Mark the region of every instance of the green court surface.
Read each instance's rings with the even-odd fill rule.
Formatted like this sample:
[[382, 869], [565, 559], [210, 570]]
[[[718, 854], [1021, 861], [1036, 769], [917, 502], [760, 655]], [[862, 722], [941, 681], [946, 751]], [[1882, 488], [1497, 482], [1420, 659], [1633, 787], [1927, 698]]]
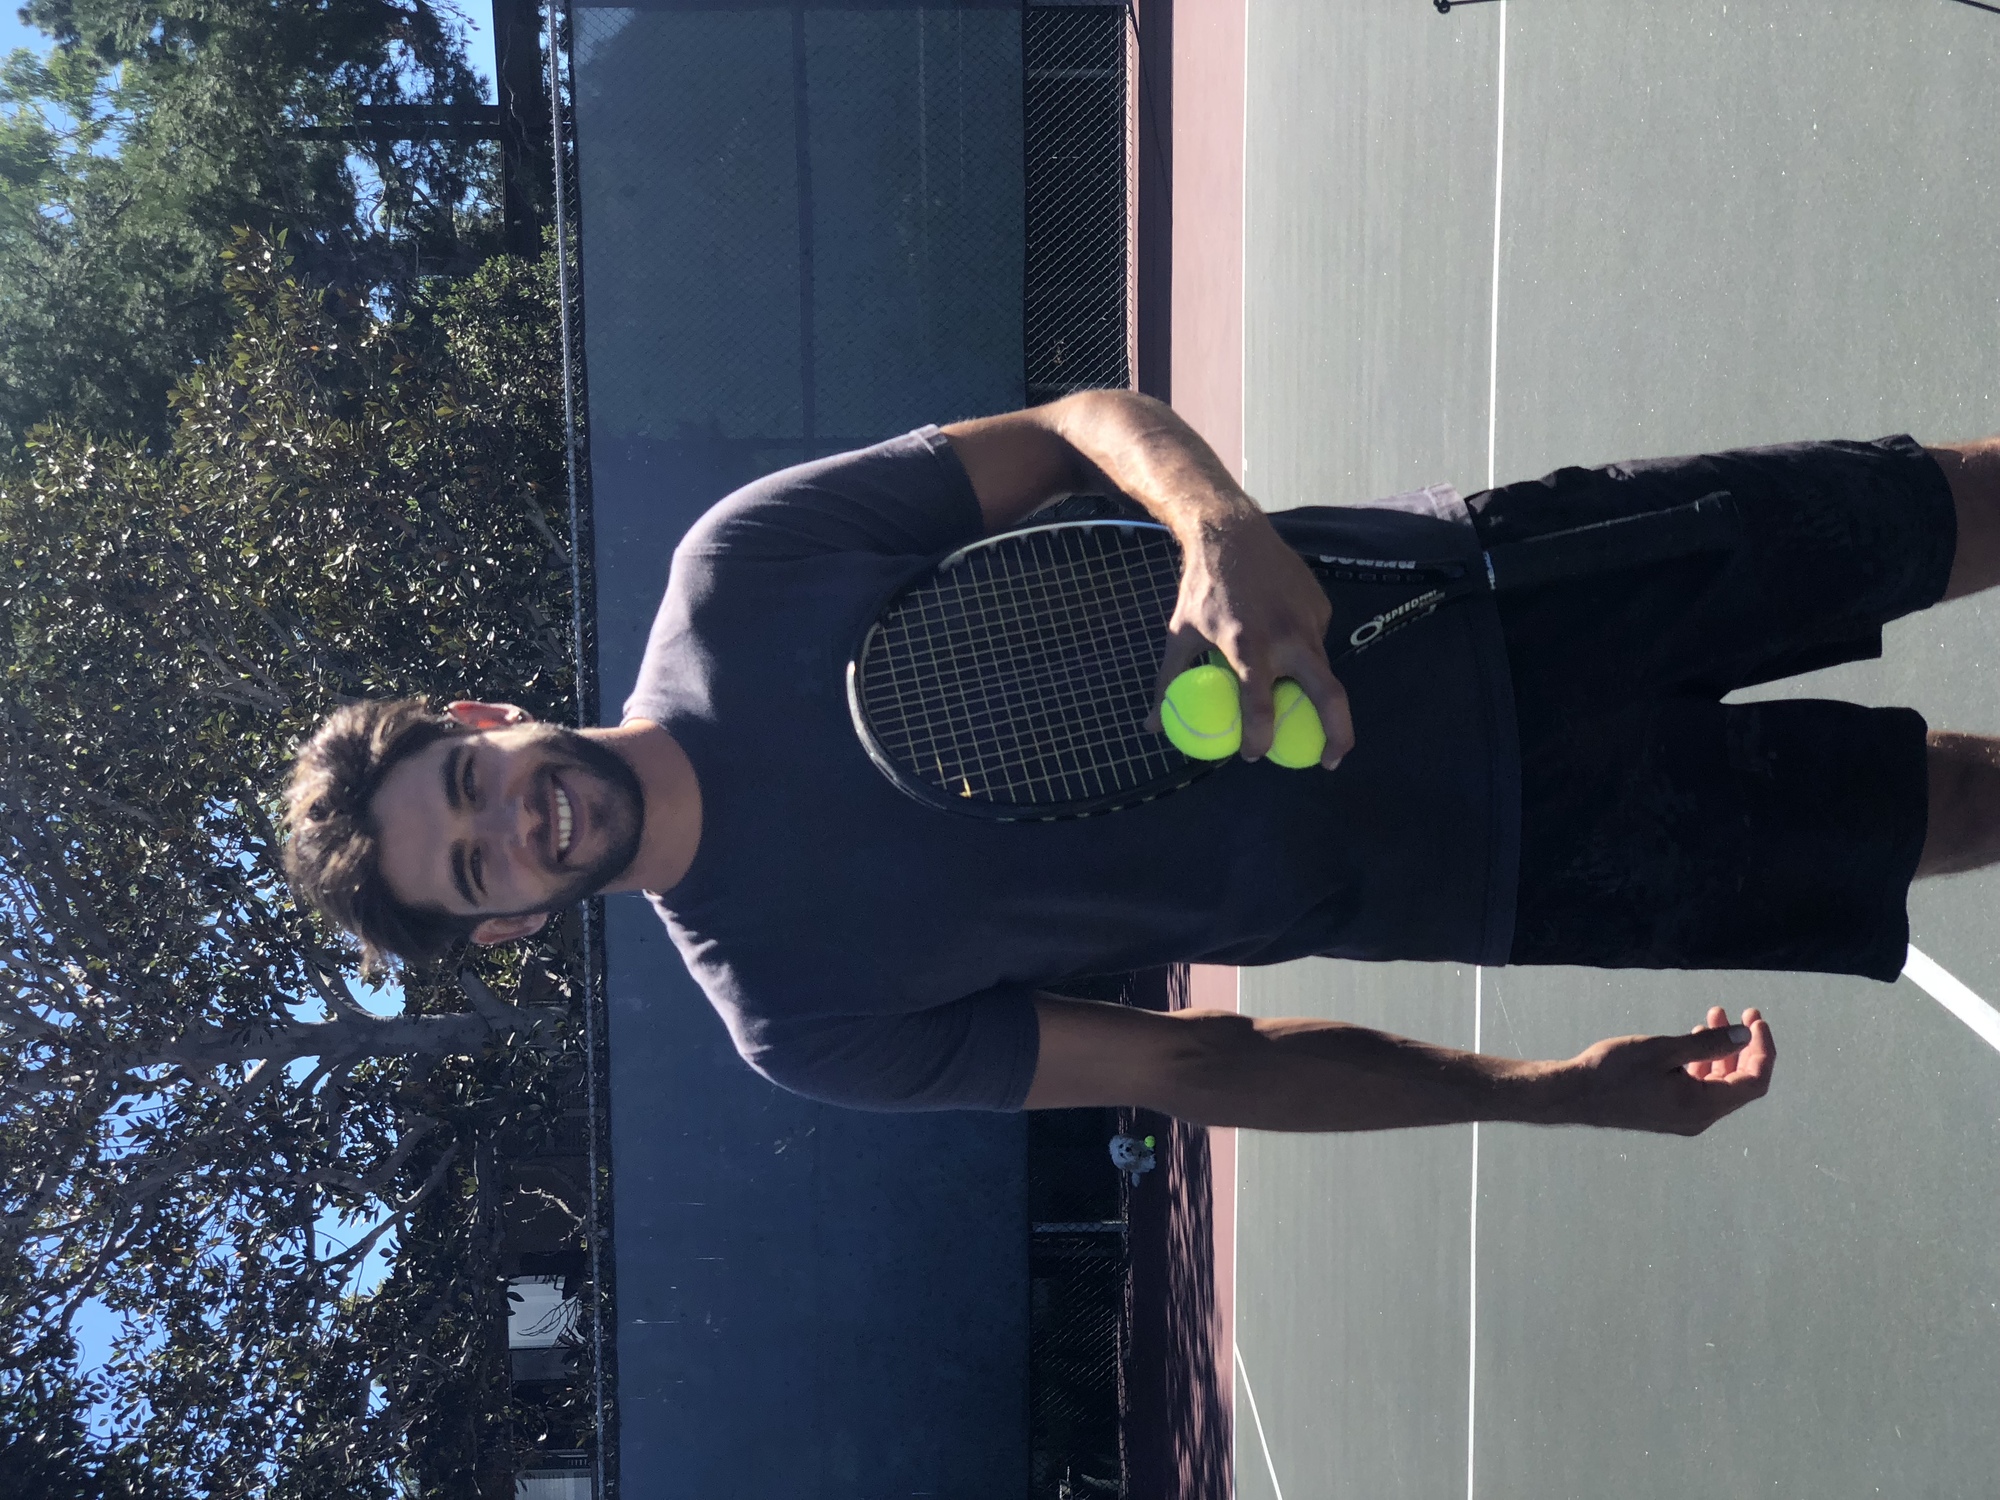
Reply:
[[[1982, 1497], [2000, 1484], [2000, 1050], [1942, 1000], [2000, 1002], [2000, 878], [1973, 875], [1917, 888], [1911, 914], [1927, 982], [1306, 963], [1242, 975], [1242, 1006], [1257, 1013], [1325, 1015], [1514, 1055], [1568, 1055], [1606, 1034], [1689, 1028], [1710, 1003], [1765, 1009], [1781, 1055], [1772, 1095], [1696, 1141], [1504, 1126], [1352, 1138], [1242, 1135], [1236, 1209], [1236, 1484], [1242, 1500], [1475, 1496], [1480, 1500], [1649, 1500], [1673, 1496]], [[1504, 0], [1437, 14], [1425, 0], [1251, 0], [1248, 12], [1243, 410], [1245, 482], [1267, 506], [1357, 501], [1443, 479], [1468, 492], [1560, 466], [1816, 436], [1961, 438], [2000, 431], [2000, 16], [1946, 0]], [[2000, 733], [2000, 604], [1969, 600], [1891, 628], [1886, 658], [1775, 689], [1918, 707], [1934, 725]]]

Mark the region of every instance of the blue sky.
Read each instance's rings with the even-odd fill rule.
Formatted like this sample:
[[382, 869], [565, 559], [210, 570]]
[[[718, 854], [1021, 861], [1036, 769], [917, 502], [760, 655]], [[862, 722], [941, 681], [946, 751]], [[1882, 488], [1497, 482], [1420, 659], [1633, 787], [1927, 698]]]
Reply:
[[467, 45], [468, 55], [473, 67], [487, 82], [486, 96], [490, 101], [496, 97], [493, 85], [495, 63], [491, 30], [492, 16], [491, 5], [471, 0], [460, 12], [462, 18], [469, 23], [470, 29]]
[[4, 55], [22, 47], [28, 47], [39, 52], [46, 49], [48, 38], [38, 30], [26, 26], [18, 20], [18, 7], [11, 4], [0, 6], [0, 55]]

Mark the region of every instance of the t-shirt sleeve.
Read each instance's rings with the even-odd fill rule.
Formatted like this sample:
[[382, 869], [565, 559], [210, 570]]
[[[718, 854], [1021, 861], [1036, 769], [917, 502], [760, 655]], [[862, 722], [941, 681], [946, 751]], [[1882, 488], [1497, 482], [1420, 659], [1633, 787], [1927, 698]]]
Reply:
[[713, 507], [690, 529], [677, 551], [677, 557], [717, 557], [793, 560], [831, 552], [856, 551], [917, 557], [943, 552], [984, 534], [983, 520], [970, 479], [945, 435], [932, 425], [881, 444], [783, 469], [743, 487]]
[[772, 1022], [757, 1026], [755, 1038], [738, 1036], [739, 1050], [758, 1072], [785, 1089], [829, 1104], [888, 1113], [956, 1110], [1019, 1111], [1031, 1085], [1038, 1058], [1039, 1028], [1031, 991], [1001, 989], [911, 1013]]

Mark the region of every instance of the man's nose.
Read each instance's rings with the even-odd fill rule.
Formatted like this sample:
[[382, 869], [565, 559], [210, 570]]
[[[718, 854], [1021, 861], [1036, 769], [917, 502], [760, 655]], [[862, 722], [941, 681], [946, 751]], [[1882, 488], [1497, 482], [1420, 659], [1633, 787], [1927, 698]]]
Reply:
[[483, 832], [490, 838], [506, 846], [529, 846], [532, 842], [538, 819], [526, 789], [520, 792], [494, 799], [482, 812]]

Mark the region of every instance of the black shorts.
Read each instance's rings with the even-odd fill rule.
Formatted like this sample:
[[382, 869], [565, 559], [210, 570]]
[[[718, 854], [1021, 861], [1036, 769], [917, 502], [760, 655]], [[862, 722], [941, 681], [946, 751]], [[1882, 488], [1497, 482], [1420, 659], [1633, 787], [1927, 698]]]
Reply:
[[1524, 825], [1513, 963], [1620, 967], [1808, 970], [1894, 979], [1909, 941], [1905, 899], [1923, 847], [1927, 814], [1926, 724], [1914, 711], [1805, 700], [1723, 705], [1732, 690], [1881, 653], [1881, 625], [1943, 596], [1956, 542], [1955, 515], [1944, 474], [1913, 439], [1804, 444], [1557, 472], [1468, 500], [1487, 546], [1682, 505], [1721, 491], [1732, 497], [1739, 536], [1727, 550], [1608, 570], [1499, 596], [1513, 676], [1522, 752]]

